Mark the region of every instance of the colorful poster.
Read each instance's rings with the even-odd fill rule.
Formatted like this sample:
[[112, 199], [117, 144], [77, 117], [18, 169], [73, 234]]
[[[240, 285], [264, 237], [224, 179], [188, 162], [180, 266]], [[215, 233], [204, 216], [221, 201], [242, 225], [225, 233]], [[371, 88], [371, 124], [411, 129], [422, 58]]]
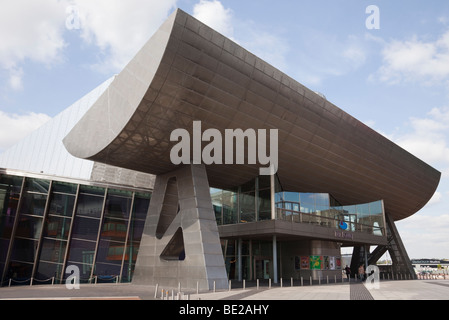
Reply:
[[330, 260], [330, 270], [336, 270], [336, 258], [335, 256], [331, 256], [329, 260]]
[[309, 261], [309, 256], [302, 256], [301, 259], [301, 269], [309, 269], [310, 262]]
[[336, 266], [338, 270], [341, 270], [342, 269], [341, 264], [341, 257], [336, 257]]
[[310, 269], [313, 270], [320, 270], [322, 269], [322, 265], [323, 257], [321, 256], [310, 256]]

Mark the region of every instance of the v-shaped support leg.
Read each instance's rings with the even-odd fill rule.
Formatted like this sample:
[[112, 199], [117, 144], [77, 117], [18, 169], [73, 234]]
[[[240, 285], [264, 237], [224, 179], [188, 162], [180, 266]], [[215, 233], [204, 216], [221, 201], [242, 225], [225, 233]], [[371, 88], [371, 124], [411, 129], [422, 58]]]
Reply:
[[196, 289], [198, 283], [200, 290], [212, 290], [215, 281], [216, 288], [227, 289], [228, 283], [217, 225], [212, 205], [205, 165], [189, 165], [181, 168], [171, 173], [157, 177], [152, 197], [133, 278], [133, 284], [159, 285], [166, 287], [176, 288], [180, 282], [183, 289]]

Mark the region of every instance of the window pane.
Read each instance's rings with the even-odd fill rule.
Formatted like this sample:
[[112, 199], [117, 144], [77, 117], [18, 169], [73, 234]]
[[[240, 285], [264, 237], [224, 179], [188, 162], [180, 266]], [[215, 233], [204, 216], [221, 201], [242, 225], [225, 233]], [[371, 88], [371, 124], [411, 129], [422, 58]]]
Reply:
[[50, 239], [43, 239], [41, 252], [40, 255], [40, 260], [49, 262], [62, 263], [63, 263], [66, 250], [67, 243], [64, 241], [58, 241]]
[[107, 239], [116, 241], [125, 242], [126, 238], [127, 228], [127, 221], [123, 220], [113, 219], [109, 218], [105, 218], [104, 225], [103, 223], [102, 231], [101, 235], [102, 239]]
[[301, 205], [308, 204], [309, 206], [307, 207], [310, 207], [310, 205], [314, 205], [315, 204], [314, 195], [313, 193], [300, 193], [300, 199]]
[[18, 203], [20, 194], [15, 193], [11, 190], [1, 189], [0, 185], [0, 238], [7, 239], [11, 239], [12, 230], [17, 210]]
[[14, 242], [13, 250], [12, 255], [12, 260], [31, 263], [34, 263], [38, 242], [38, 241], [23, 239], [15, 239]]
[[21, 211], [22, 213], [26, 214], [42, 216], [44, 215], [45, 205], [46, 205], [47, 195], [32, 193], [26, 193], [23, 200], [23, 205]]
[[100, 222], [99, 219], [94, 219], [81, 217], [77, 217], [74, 222], [73, 229], [72, 238], [84, 239], [89, 240], [96, 241], [98, 236], [98, 230]]
[[265, 190], [259, 191], [259, 220], [271, 220], [271, 192], [268, 188], [268, 190]]
[[234, 224], [238, 223], [238, 219], [237, 198], [237, 193], [230, 191], [223, 191], [222, 200], [223, 198], [223, 223], [226, 224]]
[[23, 179], [22, 177], [13, 176], [5, 175], [1, 175], [0, 180], [0, 188], [4, 188], [10, 190], [15, 193], [20, 193], [21, 188]]
[[241, 222], [250, 222], [255, 221], [255, 192], [251, 192], [251, 193], [242, 194], [241, 193], [240, 198]]
[[87, 194], [95, 195], [104, 196], [105, 193], [105, 189], [101, 187], [89, 186], [85, 185], [81, 185], [80, 188], [80, 193]]
[[132, 199], [130, 197], [128, 198], [109, 195], [108, 195], [106, 203], [105, 211], [105, 215], [106, 217], [110, 217], [128, 220], [129, 219], [129, 215], [131, 203]]
[[75, 184], [60, 182], [53, 182], [52, 189], [53, 192], [61, 193], [65, 193], [75, 195], [77, 191], [77, 185]]
[[51, 197], [49, 210], [49, 214], [55, 215], [66, 216], [70, 217], [73, 215], [73, 211], [75, 199], [75, 196], [55, 193], [51, 195]]
[[55, 216], [48, 216], [44, 227], [44, 232], [43, 236], [46, 237], [67, 240], [70, 229], [71, 218], [67, 218]]
[[147, 215], [149, 207], [150, 201], [149, 195], [148, 194], [148, 198], [144, 198], [139, 195], [138, 197], [136, 193], [136, 196], [134, 202], [134, 207], [133, 218], [137, 219], [146, 220]]
[[121, 265], [125, 248], [125, 244], [123, 243], [111, 241], [106, 239], [102, 239], [99, 244], [98, 252], [97, 257], [97, 262], [101, 263], [104, 262], [104, 263], [117, 264]]
[[41, 234], [42, 228], [42, 224], [43, 218], [24, 215], [20, 215], [19, 221], [16, 233], [16, 236], [21, 237], [35, 239], [39, 239]]
[[140, 242], [143, 232], [145, 224], [145, 221], [137, 220], [132, 220], [129, 232], [129, 238], [128, 236], [129, 241], [138, 241]]
[[70, 242], [70, 249], [68, 260], [70, 262], [78, 262], [86, 264], [92, 264], [95, 252], [96, 243], [91, 241], [75, 240], [75, 239]]
[[103, 206], [103, 203], [104, 197], [97, 196], [84, 194], [80, 194], [78, 200], [77, 208], [76, 212], [76, 216], [82, 216], [100, 218]]
[[26, 178], [25, 183], [25, 190], [28, 191], [42, 193], [47, 194], [49, 189], [50, 181], [46, 180], [38, 179]]

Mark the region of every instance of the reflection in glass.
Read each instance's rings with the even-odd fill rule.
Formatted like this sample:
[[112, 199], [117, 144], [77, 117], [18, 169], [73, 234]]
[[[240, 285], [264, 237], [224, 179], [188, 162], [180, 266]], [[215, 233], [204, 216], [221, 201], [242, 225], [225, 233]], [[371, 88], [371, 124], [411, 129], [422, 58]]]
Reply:
[[63, 241], [59, 241], [50, 239], [46, 239], [44, 238], [42, 242], [42, 246], [40, 256], [40, 260], [43, 261], [58, 263], [63, 263], [66, 250], [67, 242]]
[[223, 223], [226, 224], [233, 224], [238, 223], [238, 210], [237, 195], [239, 195], [235, 192], [229, 191], [224, 190], [222, 195], [223, 207]]
[[83, 239], [87, 240], [96, 241], [98, 236], [98, 230], [100, 222], [100, 220], [99, 219], [95, 219], [82, 217], [76, 217], [74, 222], [72, 234], [72, 238]]
[[[51, 284], [53, 280], [54, 282], [55, 283], [60, 283], [59, 278], [60, 280], [63, 273], [63, 266], [62, 264], [46, 262], [44, 261], [40, 261], [37, 270], [37, 274], [36, 272], [35, 278], [42, 281], [46, 281], [46, 283]], [[42, 283], [44, 282], [39, 282]]]
[[13, 249], [12, 254], [12, 260], [23, 262], [34, 263], [34, 261], [36, 254], [38, 243], [38, 241], [33, 240], [16, 238], [14, 241]]
[[25, 181], [25, 190], [29, 192], [34, 192], [46, 194], [48, 193], [50, 182], [49, 180], [26, 178]]
[[130, 208], [132, 199], [131, 200], [131, 196], [127, 197], [119, 196], [115, 196], [110, 194], [109, 193], [106, 201], [105, 214], [106, 217], [110, 217], [122, 219], [129, 219]]
[[101, 218], [102, 209], [103, 207], [104, 197], [100, 196], [84, 194], [80, 194], [77, 206], [76, 215], [77, 217], [81, 216], [97, 218]]
[[[51, 283], [54, 276], [55, 283], [60, 283], [70, 275], [63, 271], [64, 266], [74, 265], [80, 267], [82, 283], [88, 282], [91, 275], [94, 261], [96, 261], [95, 270], [101, 278], [100, 282], [109, 277], [119, 276], [123, 267], [122, 281], [131, 282], [150, 202], [151, 194], [109, 189], [105, 200], [105, 188], [39, 179], [34, 179], [4, 175], [0, 175], [0, 274], [5, 276], [2, 281], [13, 279], [29, 285], [31, 276], [36, 280], [35, 284]], [[14, 235], [12, 233], [18, 210], [18, 203], [22, 203]], [[14, 240], [11, 250], [11, 254], [7, 260], [11, 239]], [[21, 201], [22, 182], [25, 183]], [[96, 243], [100, 230], [100, 242]], [[50, 185], [53, 187], [48, 198]], [[134, 204], [131, 215], [131, 203]], [[48, 212], [44, 211], [48, 205]]]
[[21, 211], [24, 214], [26, 214], [42, 216], [44, 215], [45, 205], [46, 205], [47, 195], [45, 194], [30, 193], [26, 193], [24, 197], [23, 203]]
[[71, 195], [55, 193], [52, 193], [49, 208], [49, 214], [52, 215], [57, 215], [70, 217], [73, 215], [73, 211], [75, 200], [75, 196]]
[[77, 240], [75, 239], [71, 241], [70, 245], [68, 261], [71, 262], [78, 262], [90, 265], [93, 263], [94, 253], [95, 255], [95, 249], [96, 243], [92, 241]]
[[268, 188], [268, 190], [263, 190], [259, 191], [259, 197], [258, 202], [259, 206], [258, 211], [259, 209], [259, 219], [260, 221], [267, 220], [271, 220], [271, 192]]
[[251, 192], [240, 194], [239, 205], [240, 203], [240, 219], [242, 223], [255, 221], [255, 191]]
[[43, 236], [58, 239], [62, 239], [67, 240], [68, 238], [69, 232], [70, 230], [71, 218], [52, 216], [49, 215], [46, 220], [46, 222], [44, 228], [44, 232]]
[[17, 225], [16, 237], [20, 237], [34, 239], [39, 239], [41, 234], [42, 228], [42, 222], [43, 218], [25, 215], [20, 215], [18, 226]]

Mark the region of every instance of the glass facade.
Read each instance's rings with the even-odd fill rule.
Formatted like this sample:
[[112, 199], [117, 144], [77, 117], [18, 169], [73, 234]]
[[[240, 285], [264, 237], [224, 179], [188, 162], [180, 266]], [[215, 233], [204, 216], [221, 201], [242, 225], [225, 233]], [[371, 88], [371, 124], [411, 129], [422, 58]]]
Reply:
[[147, 192], [139, 192], [139, 190], [123, 190], [82, 184], [0, 174], [0, 268], [1, 284], [26, 284], [63, 283], [70, 274], [64, 272], [68, 266], [77, 266], [81, 273], [81, 282], [85, 283], [118, 281], [123, 282], [131, 282], [151, 195]]
[[211, 192], [212, 201], [218, 225], [224, 225], [260, 221], [267, 220], [271, 220], [271, 201], [270, 180], [270, 176], [261, 176], [244, 185], [234, 189], [235, 190], [222, 190], [212, 189]]
[[[276, 177], [273, 188], [276, 219], [300, 223], [306, 223], [346, 231], [366, 233], [379, 236], [385, 236], [385, 224], [383, 202], [382, 200], [366, 204], [362, 204], [343, 206], [333, 197], [329, 194], [323, 193], [305, 193], [284, 191]], [[271, 220], [271, 180], [269, 176], [261, 176], [233, 190], [211, 190], [212, 200], [218, 225], [223, 225], [254, 222], [256, 221]]]

